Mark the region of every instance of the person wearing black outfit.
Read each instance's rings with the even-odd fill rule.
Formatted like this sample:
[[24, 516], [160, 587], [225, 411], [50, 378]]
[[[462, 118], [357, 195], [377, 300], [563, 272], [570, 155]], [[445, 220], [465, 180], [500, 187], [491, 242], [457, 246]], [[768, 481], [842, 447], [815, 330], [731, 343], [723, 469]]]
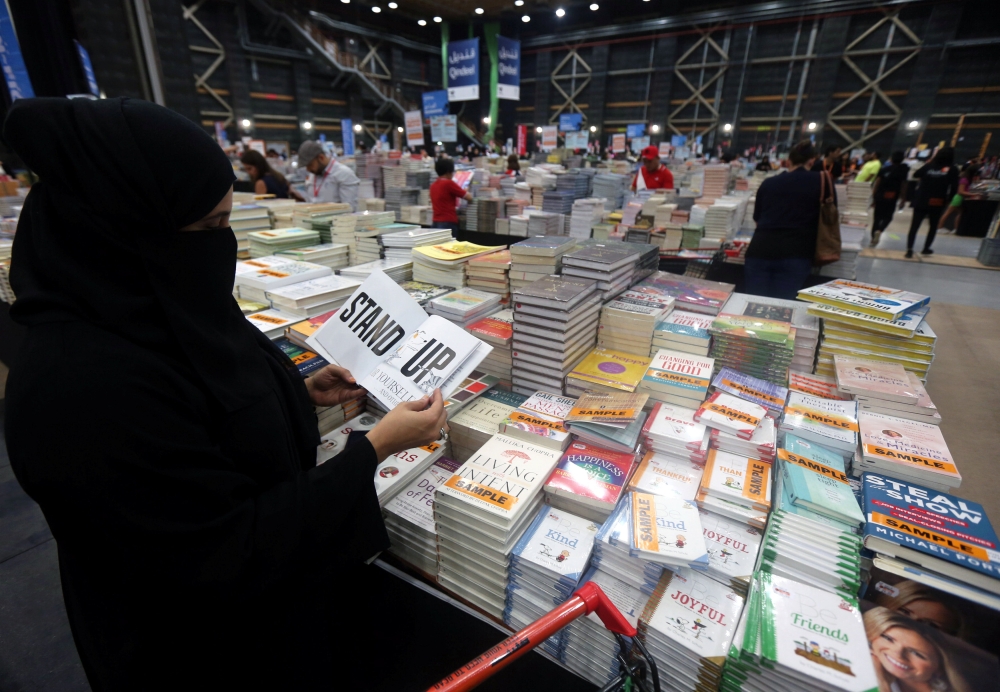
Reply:
[[[446, 421], [440, 397], [402, 404], [335, 458], [316, 467], [318, 436], [314, 407], [344, 403], [364, 395], [346, 370], [331, 365], [304, 381], [288, 358], [244, 318], [232, 295], [237, 240], [228, 224], [234, 177], [228, 157], [203, 129], [176, 113], [139, 99], [44, 99], [15, 101], [4, 124], [3, 138], [40, 177], [26, 198], [14, 243], [11, 282], [18, 297], [10, 316], [28, 330], [7, 382], [6, 439], [11, 465], [20, 485], [41, 506], [56, 541], [64, 599], [74, 641], [94, 692], [179, 689], [266, 690], [358, 689], [372, 672], [366, 669], [376, 595], [366, 593], [366, 562], [389, 545], [372, 479], [378, 462], [389, 455], [437, 439]], [[70, 406], [70, 414], [52, 418], [54, 401]]]
[[835, 181], [841, 178], [843, 171], [843, 167], [841, 161], [841, 151], [842, 149], [840, 145], [828, 145], [825, 149], [823, 158], [818, 160], [812, 165], [811, 170], [815, 172], [820, 172], [825, 171], [831, 175], [831, 178]]
[[264, 194], [270, 194], [278, 198], [286, 199], [291, 197], [302, 200], [301, 196], [292, 189], [283, 175], [272, 169], [266, 158], [256, 150], [248, 150], [241, 156], [241, 163], [254, 184], [254, 192], [259, 195]]
[[816, 155], [811, 142], [803, 141], [793, 147], [788, 156], [789, 171], [765, 179], [757, 192], [754, 213], [756, 229], [746, 253], [745, 268], [745, 291], [751, 294], [793, 300], [810, 275], [815, 251], [820, 208], [821, 184], [821, 173], [811, 171]]
[[874, 218], [870, 246], [874, 247], [878, 245], [882, 233], [890, 224], [897, 206], [902, 209], [905, 202], [906, 183], [909, 169], [903, 162], [905, 152], [897, 151], [892, 153], [890, 165], [881, 168], [873, 186], [872, 195], [872, 204], [874, 208]]
[[756, 163], [755, 169], [756, 171], [769, 172], [773, 170], [769, 156], [764, 156], [761, 160]]
[[918, 182], [913, 201], [913, 215], [907, 241], [906, 258], [913, 257], [913, 249], [918, 231], [924, 219], [929, 221], [929, 229], [921, 254], [928, 255], [933, 254], [931, 247], [936, 234], [941, 217], [947, 205], [952, 199], [958, 188], [958, 172], [954, 164], [954, 150], [950, 147], [944, 147], [938, 151], [928, 163], [913, 173]]

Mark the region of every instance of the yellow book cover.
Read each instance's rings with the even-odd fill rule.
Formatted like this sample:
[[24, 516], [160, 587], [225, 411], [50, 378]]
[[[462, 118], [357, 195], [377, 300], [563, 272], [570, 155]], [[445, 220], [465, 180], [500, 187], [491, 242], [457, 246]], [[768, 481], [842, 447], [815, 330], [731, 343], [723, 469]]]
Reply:
[[504, 250], [502, 246], [490, 247], [462, 241], [451, 241], [442, 244], [418, 247], [413, 248], [413, 252], [420, 254], [432, 259], [444, 261], [457, 261], [486, 252]]
[[627, 423], [636, 420], [641, 412], [648, 398], [647, 394], [614, 393], [610, 392], [586, 392], [577, 401], [566, 418], [567, 422]]
[[572, 371], [569, 377], [633, 393], [641, 381], [651, 362], [652, 358], [599, 347], [595, 347]]

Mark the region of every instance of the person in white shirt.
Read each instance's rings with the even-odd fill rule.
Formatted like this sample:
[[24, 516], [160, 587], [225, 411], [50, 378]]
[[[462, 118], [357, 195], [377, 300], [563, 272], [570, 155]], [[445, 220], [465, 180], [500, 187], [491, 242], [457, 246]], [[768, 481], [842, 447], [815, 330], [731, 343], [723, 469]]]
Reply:
[[306, 183], [306, 193], [310, 202], [319, 203], [339, 202], [349, 204], [353, 211], [357, 211], [357, 200], [360, 181], [351, 169], [327, 155], [319, 143], [307, 139], [299, 148], [298, 153], [299, 165], [305, 167], [312, 176]]

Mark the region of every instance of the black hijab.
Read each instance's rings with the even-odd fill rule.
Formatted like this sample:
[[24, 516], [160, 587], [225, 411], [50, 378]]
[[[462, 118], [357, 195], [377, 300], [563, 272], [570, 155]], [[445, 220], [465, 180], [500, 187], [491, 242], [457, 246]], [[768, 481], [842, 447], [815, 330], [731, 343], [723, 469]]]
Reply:
[[230, 227], [191, 232], [178, 230], [204, 217], [223, 199], [235, 179], [231, 164], [217, 143], [199, 126], [172, 111], [148, 102], [121, 98], [101, 100], [42, 98], [17, 100], [4, 123], [3, 137], [40, 179], [27, 195], [13, 245], [11, 281], [17, 299], [10, 314], [20, 324], [83, 320], [109, 330], [143, 346], [186, 358], [210, 395], [227, 411], [236, 411], [258, 399], [273, 387], [272, 375], [254, 335], [232, 297], [237, 243]]

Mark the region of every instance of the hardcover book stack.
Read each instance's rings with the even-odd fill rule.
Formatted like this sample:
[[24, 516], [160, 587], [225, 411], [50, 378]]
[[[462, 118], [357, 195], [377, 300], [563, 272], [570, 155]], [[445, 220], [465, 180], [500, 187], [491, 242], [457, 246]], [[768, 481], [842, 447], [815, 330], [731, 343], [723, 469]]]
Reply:
[[788, 390], [808, 394], [822, 398], [838, 400], [847, 400], [852, 397], [840, 394], [835, 377], [790, 371]]
[[574, 200], [572, 208], [569, 235], [574, 238], [586, 239], [591, 237], [593, 226], [603, 220], [605, 199], [597, 198], [583, 198]]
[[673, 309], [674, 298], [630, 289], [602, 308], [598, 332], [598, 345], [620, 351], [644, 356], [650, 353], [652, 346], [653, 334], [657, 324]]
[[490, 354], [479, 364], [479, 369], [498, 378], [501, 385], [510, 388], [512, 371], [511, 343], [513, 334], [513, 310], [504, 309], [484, 317], [478, 318], [465, 327], [466, 331], [494, 347]]
[[713, 338], [710, 354], [714, 359], [717, 370], [727, 367], [782, 386], [787, 386], [789, 368], [793, 361], [796, 329], [786, 322], [740, 315], [720, 314], [713, 322], [710, 331]]
[[453, 457], [462, 463], [468, 459], [498, 431], [501, 424], [513, 411], [525, 401], [527, 396], [498, 389], [491, 389], [449, 418], [450, 436]]
[[632, 453], [615, 452], [582, 442], [573, 442], [569, 446], [545, 484], [544, 491], [548, 504], [600, 524], [606, 520], [618, 503], [635, 468], [635, 457]]
[[[504, 622], [513, 629], [520, 630], [546, 614], [569, 597], [576, 588], [589, 563], [594, 544], [594, 537], [601, 525], [562, 510], [542, 505], [534, 520], [515, 547], [511, 555]], [[540, 648], [559, 659], [563, 652], [566, 630], [562, 630], [543, 642]]]
[[508, 249], [477, 256], [469, 260], [466, 270], [467, 276], [467, 283], [470, 287], [500, 295], [504, 301], [508, 301], [510, 292], [509, 273], [511, 265], [511, 255]]
[[414, 476], [421, 474], [448, 451], [446, 439], [442, 439], [424, 446], [407, 449], [389, 457], [381, 462], [376, 468], [374, 482], [379, 503], [384, 507], [389, 500], [396, 496]]
[[636, 452], [645, 420], [647, 416], [642, 409], [647, 399], [646, 395], [621, 392], [602, 392], [588, 391], [579, 398], [566, 419], [567, 425], [580, 441], [587, 442], [609, 450], [632, 454]]
[[516, 544], [538, 512], [542, 502], [541, 486], [557, 463], [560, 455], [556, 451], [499, 434], [494, 436], [467, 461], [436, 491], [434, 512], [439, 554], [439, 584], [496, 617], [501, 617], [506, 606], [509, 557]]
[[611, 245], [596, 244], [569, 252], [563, 258], [563, 275], [597, 280], [604, 300], [619, 294], [632, 284], [635, 276], [636, 266], [642, 254], [638, 245], [623, 243]]
[[841, 394], [854, 398], [858, 403], [859, 411], [866, 411], [935, 424], [940, 424], [940, 416], [919, 379], [900, 365], [867, 359], [835, 355], [834, 360], [838, 390]]
[[491, 253], [503, 248], [483, 246], [461, 241], [450, 241], [442, 244], [414, 248], [412, 252], [415, 280], [458, 288], [465, 286], [465, 271], [468, 260], [476, 256]]
[[650, 355], [654, 355], [657, 350], [664, 349], [704, 356], [708, 355], [711, 342], [711, 336], [709, 332], [714, 316], [701, 314], [675, 309], [655, 325], [650, 351]]
[[321, 236], [318, 232], [301, 228], [286, 228], [281, 229], [256, 231], [248, 233], [249, 243], [249, 254], [251, 258], [269, 256], [281, 251], [318, 244]]
[[464, 328], [486, 316], [501, 309], [500, 302], [500, 296], [496, 294], [469, 288], [463, 288], [432, 299], [425, 306], [425, 310], [430, 314], [436, 314]]
[[514, 291], [546, 276], [560, 273], [562, 266], [561, 257], [576, 246], [576, 240], [562, 236], [540, 236], [516, 243], [510, 246], [511, 264], [509, 275], [511, 290]]
[[516, 391], [523, 391], [529, 394], [539, 389], [564, 393], [564, 378], [595, 343], [600, 301], [595, 281], [554, 276], [549, 276], [514, 290], [514, 330], [512, 344], [512, 382]]
[[742, 521], [746, 520], [747, 513], [736, 516], [731, 512], [721, 510], [719, 500], [723, 500], [743, 506], [747, 510], [766, 515], [771, 509], [772, 471], [771, 465], [759, 460], [733, 454], [716, 449], [710, 449], [697, 499], [702, 509]]
[[572, 438], [566, 423], [566, 418], [576, 403], [576, 399], [544, 391], [537, 391], [527, 399], [500, 424], [500, 432], [508, 436], [533, 442], [563, 452], [570, 443]]
[[825, 399], [794, 391], [789, 393], [779, 430], [792, 433], [798, 437], [836, 451], [845, 457], [849, 457], [857, 450], [859, 423], [856, 402]]
[[696, 410], [706, 398], [714, 365], [714, 359], [665, 349], [658, 349], [653, 356], [637, 390], [647, 394], [651, 399]]
[[347, 277], [331, 275], [268, 290], [264, 293], [272, 306], [288, 314], [303, 318], [315, 317], [340, 307], [361, 283]]
[[670, 684], [666, 689], [689, 690], [719, 689], [722, 681], [725, 660], [733, 639], [745, 599], [734, 590], [692, 570], [682, 568], [670, 573], [665, 573], [649, 600], [639, 620], [639, 634], [660, 670], [669, 673]]
[[795, 330], [795, 341], [791, 368], [805, 372], [812, 372], [820, 337], [820, 319], [809, 312], [809, 305], [798, 301], [756, 296], [734, 292], [726, 303], [723, 312], [746, 317], [761, 318], [790, 324]]
[[[446, 242], [452, 239], [450, 229], [426, 229], [404, 224], [392, 224], [384, 227], [383, 233], [377, 236], [376, 240], [383, 250], [384, 258], [392, 259], [412, 260], [412, 248]], [[360, 251], [361, 240], [358, 241]]]
[[805, 511], [799, 513], [804, 516], [821, 515], [853, 531], [864, 523], [864, 519], [845, 470], [844, 460], [840, 456], [788, 433], [783, 446], [778, 452], [782, 485], [782, 501], [787, 500], [793, 507]]
[[275, 257], [282, 257], [298, 261], [303, 261], [330, 267], [335, 270], [348, 266], [350, 260], [349, 249], [346, 244], [338, 243], [327, 243], [312, 246], [279, 251], [275, 253]]
[[862, 411], [856, 418], [860, 429], [860, 448], [854, 456], [851, 473], [856, 477], [865, 471], [885, 474], [902, 481], [947, 492], [961, 486], [962, 476], [938, 426], [931, 424], [883, 414]]
[[376, 271], [381, 271], [398, 284], [409, 281], [413, 278], [413, 262], [404, 260], [380, 259], [340, 269], [340, 275], [357, 279], [362, 281]]
[[635, 392], [651, 364], [648, 356], [622, 352], [598, 346], [592, 349], [566, 376], [566, 394], [572, 396], [579, 396], [588, 390], [602, 392]]

